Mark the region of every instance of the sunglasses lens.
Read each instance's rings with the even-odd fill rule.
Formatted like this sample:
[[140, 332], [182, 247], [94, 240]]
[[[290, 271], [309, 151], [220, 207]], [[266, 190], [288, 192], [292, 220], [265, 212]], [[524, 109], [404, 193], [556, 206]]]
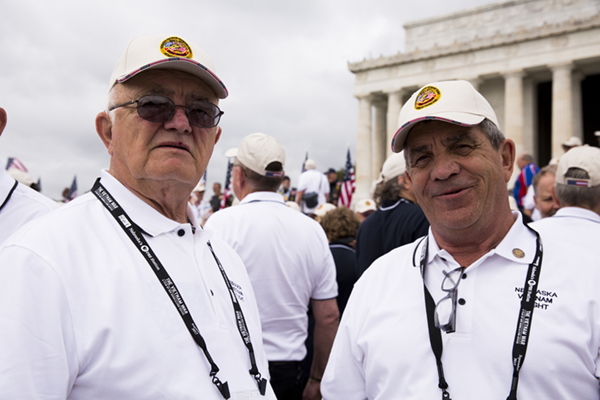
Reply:
[[163, 123], [167, 121], [172, 117], [172, 113], [174, 109], [174, 104], [170, 99], [160, 96], [155, 96], [152, 95], [148, 96], [144, 96], [138, 100], [137, 110], [140, 117], [148, 121], [156, 123]]
[[220, 111], [217, 106], [211, 103], [202, 101], [197, 101], [190, 103], [187, 107], [188, 113], [188, 117], [191, 125], [198, 127], [210, 128], [215, 126], [218, 124], [220, 117]]

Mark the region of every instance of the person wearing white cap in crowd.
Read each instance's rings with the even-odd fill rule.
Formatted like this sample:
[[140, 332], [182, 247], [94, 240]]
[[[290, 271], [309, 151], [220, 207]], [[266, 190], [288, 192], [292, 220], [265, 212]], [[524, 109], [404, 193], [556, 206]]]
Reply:
[[485, 98], [466, 81], [447, 81], [429, 84], [416, 91], [400, 111], [399, 128], [393, 141], [393, 151], [404, 151], [407, 162], [406, 176], [412, 183], [415, 195], [431, 225], [426, 237], [392, 251], [377, 260], [356, 284], [344, 312], [322, 383], [324, 399], [419, 399], [451, 398], [463, 400], [546, 399], [599, 399], [600, 295], [600, 257], [590, 251], [576, 249], [537, 233], [523, 223], [520, 213], [510, 211], [506, 187], [514, 168], [515, 144], [500, 132], [495, 113]]
[[211, 207], [210, 202], [204, 199], [205, 189], [205, 184], [202, 179], [196, 186], [192, 192], [189, 201], [192, 206], [195, 210], [197, 219], [199, 223], [203, 226], [211, 213]]
[[376, 202], [372, 199], [368, 198], [366, 199], [361, 199], [354, 203], [353, 208], [358, 218], [361, 223], [369, 216], [377, 210]]
[[[235, 196], [241, 200], [239, 206], [224, 209], [215, 214], [207, 221], [206, 228], [231, 245], [244, 261], [256, 294], [262, 323], [263, 337], [271, 374], [271, 383], [278, 399], [320, 399], [320, 382], [338, 324], [339, 314], [336, 301], [337, 289], [335, 266], [324, 231], [314, 220], [285, 206], [283, 198], [277, 191], [284, 175], [285, 153], [281, 145], [271, 136], [261, 133], [245, 136], [238, 147], [232, 171], [232, 185]], [[305, 340], [307, 336], [308, 324], [307, 311], [310, 303], [315, 318], [314, 345], [315, 351], [308, 383], [302, 381], [300, 375], [300, 363], [306, 355]]]
[[[11, 235], [22, 226], [31, 220], [48, 213], [53, 210], [59, 207], [57, 203], [46, 197], [22, 183], [12, 176], [9, 172], [19, 171], [20, 174], [22, 171], [16, 169], [8, 172], [2, 169], [0, 171], [0, 245]], [[0, 134], [1, 136], [7, 123], [7, 115], [4, 109], [0, 107]]]
[[420, 207], [415, 202], [412, 186], [404, 174], [405, 170], [405, 162], [403, 153], [390, 155], [383, 165], [381, 173], [382, 181], [378, 186], [375, 193], [375, 198], [378, 204], [378, 209], [367, 219], [363, 222], [358, 230], [356, 248], [357, 263], [359, 274], [363, 273], [377, 258], [398, 247], [412, 242], [418, 238], [427, 235], [429, 223]]
[[319, 205], [328, 202], [329, 198], [330, 186], [328, 179], [325, 175], [316, 170], [316, 165], [315, 161], [311, 159], [307, 159], [304, 164], [305, 171], [300, 174], [296, 196], [296, 201], [300, 206], [302, 212], [306, 214], [313, 214]]
[[178, 36], [149, 36], [133, 39], [119, 60], [110, 79], [108, 108], [96, 116], [96, 129], [110, 156], [109, 169], [103, 171], [91, 190], [46, 217], [38, 219], [6, 241], [0, 253], [0, 354], [0, 394], [6, 399], [215, 399], [276, 399], [268, 382], [268, 366], [263, 347], [259, 316], [252, 287], [241, 259], [227, 244], [202, 229], [187, 199], [204, 172], [221, 133], [219, 101], [228, 95], [224, 84], [217, 76], [211, 59], [198, 47]]
[[536, 230], [551, 237], [557, 241], [569, 244], [571, 253], [575, 251], [575, 246], [595, 251], [600, 258], [599, 240], [600, 236], [600, 148], [584, 145], [571, 150], [560, 157], [556, 168], [555, 183], [552, 189], [552, 196], [557, 210], [554, 216], [539, 221], [531, 225]]
[[334, 204], [328, 203], [324, 203], [320, 205], [319, 205], [315, 211], [314, 212], [314, 219], [318, 222], [320, 222], [321, 218], [326, 214], [331, 211], [337, 208]]
[[571, 149], [577, 147], [582, 146], [582, 142], [580, 138], [574, 136], [570, 136], [569, 139], [562, 143], [562, 147], [565, 153], [569, 151]]

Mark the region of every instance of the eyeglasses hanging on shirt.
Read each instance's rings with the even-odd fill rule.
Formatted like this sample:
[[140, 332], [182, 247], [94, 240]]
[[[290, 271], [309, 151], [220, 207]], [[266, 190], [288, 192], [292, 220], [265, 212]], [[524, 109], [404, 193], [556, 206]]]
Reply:
[[[428, 235], [416, 245], [413, 255], [413, 266], [416, 266], [415, 261], [416, 252], [420, 245], [424, 242], [421, 252], [420, 267], [423, 283], [427, 316], [430, 344], [436, 360], [439, 381], [438, 386], [442, 391], [442, 400], [451, 400], [448, 390], [449, 386], [445, 379], [442, 361], [443, 344], [440, 330], [444, 330], [447, 334], [454, 333], [456, 326], [456, 302], [458, 287], [464, 272], [465, 267], [460, 267], [448, 272], [443, 271], [445, 276], [442, 282], [442, 291], [449, 293], [436, 304], [425, 284], [425, 274], [428, 256]], [[543, 246], [539, 233], [529, 226], [525, 225], [536, 237], [536, 253], [532, 262], [528, 268], [524, 285], [524, 294], [522, 298], [513, 345], [513, 375], [511, 381], [511, 388], [507, 400], [517, 400], [517, 390], [520, 370], [524, 361], [529, 340], [538, 284], [541, 272], [543, 253]]]

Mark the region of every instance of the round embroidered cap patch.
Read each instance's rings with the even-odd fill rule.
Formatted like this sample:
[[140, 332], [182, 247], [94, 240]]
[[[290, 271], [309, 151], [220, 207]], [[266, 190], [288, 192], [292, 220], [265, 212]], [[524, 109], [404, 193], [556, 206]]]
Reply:
[[441, 94], [440, 90], [436, 87], [432, 86], [425, 86], [419, 93], [416, 98], [415, 103], [415, 109], [419, 110], [424, 108], [430, 106], [435, 103], [441, 98]]
[[162, 54], [168, 57], [173, 57], [192, 58], [193, 54], [190, 46], [182, 39], [178, 37], [174, 36], [166, 39], [162, 42], [160, 46], [160, 50]]

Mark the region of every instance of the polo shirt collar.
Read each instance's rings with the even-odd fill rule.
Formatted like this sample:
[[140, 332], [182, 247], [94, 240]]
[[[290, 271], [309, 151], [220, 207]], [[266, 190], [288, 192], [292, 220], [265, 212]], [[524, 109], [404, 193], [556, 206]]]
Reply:
[[14, 179], [4, 170], [0, 170], [0, 204], [2, 204], [8, 195], [15, 183], [15, 179]]
[[[536, 246], [535, 235], [524, 225], [521, 213], [517, 211], [513, 211], [513, 217], [515, 220], [510, 230], [498, 245], [472, 264], [470, 267], [479, 265], [486, 259], [495, 255], [502, 257], [512, 262], [523, 264], [529, 264], [533, 261], [536, 251]], [[453, 258], [445, 249], [440, 249], [430, 227], [429, 232], [429, 254], [427, 262], [432, 262], [435, 257], [446, 258]], [[519, 250], [524, 253], [524, 257], [520, 258], [517, 255], [521, 254]]]
[[[133, 221], [146, 233], [153, 237], [165, 233], [171, 232], [181, 227], [179, 222], [167, 218], [128, 189], [106, 170], [101, 170], [101, 183], [110, 193]], [[187, 216], [197, 229], [199, 227], [191, 207], [188, 202]]]
[[260, 191], [262, 192], [254, 192], [246, 195], [240, 203], [240, 205], [246, 204], [251, 202], [262, 201], [269, 201], [279, 203], [285, 205], [284, 200], [282, 195], [274, 192]]
[[586, 219], [600, 224], [600, 216], [595, 212], [588, 209], [583, 208], [579, 207], [563, 207], [558, 210], [552, 218], [570, 217], [575, 218]]

